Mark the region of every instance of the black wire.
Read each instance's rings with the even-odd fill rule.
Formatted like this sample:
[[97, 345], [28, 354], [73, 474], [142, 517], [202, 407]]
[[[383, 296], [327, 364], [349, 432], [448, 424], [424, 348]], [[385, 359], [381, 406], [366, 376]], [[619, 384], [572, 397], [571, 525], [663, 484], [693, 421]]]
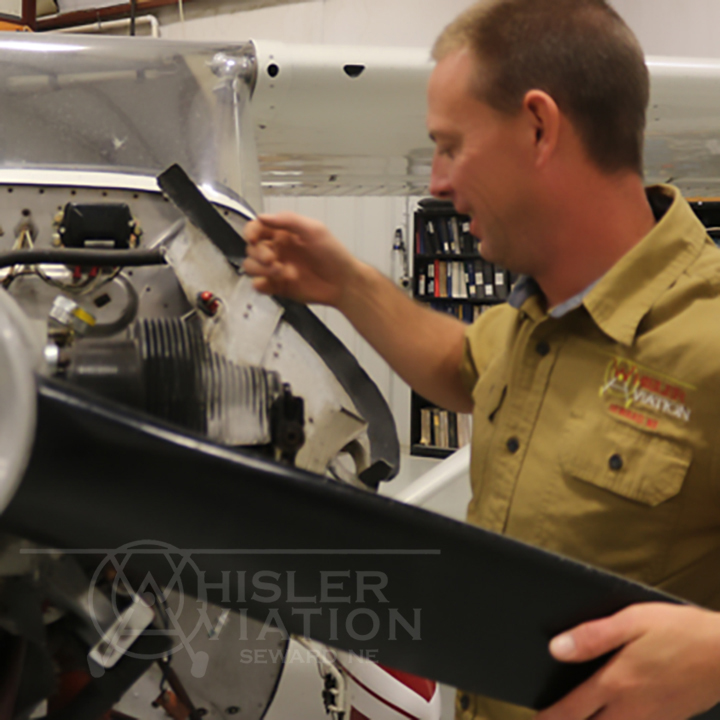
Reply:
[[[157, 661], [162, 671], [162, 676], [159, 685], [160, 693], [163, 693], [168, 682], [168, 678], [170, 671], [171, 653]], [[156, 605], [158, 614], [165, 630], [169, 630], [170, 625], [169, 621], [167, 605], [165, 598], [161, 595], [160, 597], [156, 596]]]
[[170, 669], [170, 665], [171, 655], [165, 657], [157, 660], [157, 662], [161, 670], [162, 676], [159, 685], [159, 691], [161, 694], [164, 693], [169, 682]]
[[166, 263], [165, 257], [162, 251], [156, 250], [98, 250], [76, 249], [33, 249], [0, 252], [0, 268], [21, 265], [60, 264], [87, 267], [120, 267], [157, 265]]

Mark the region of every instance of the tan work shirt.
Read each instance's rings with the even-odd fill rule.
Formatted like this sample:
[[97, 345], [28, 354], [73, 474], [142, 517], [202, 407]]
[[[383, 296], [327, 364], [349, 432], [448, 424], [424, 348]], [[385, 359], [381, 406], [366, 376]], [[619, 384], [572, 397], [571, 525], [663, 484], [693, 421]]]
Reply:
[[[647, 191], [657, 216], [663, 215], [654, 228], [581, 298], [577, 307], [553, 315], [546, 310], [543, 295], [517, 286], [513, 298], [517, 308], [507, 304], [490, 310], [468, 329], [462, 373], [474, 399], [471, 475], [473, 495], [468, 510], [468, 522], [638, 580], [715, 609], [720, 609], [720, 253], [676, 188], [660, 186]], [[522, 717], [516, 714], [488, 714], [474, 698], [465, 698], [463, 717]]]

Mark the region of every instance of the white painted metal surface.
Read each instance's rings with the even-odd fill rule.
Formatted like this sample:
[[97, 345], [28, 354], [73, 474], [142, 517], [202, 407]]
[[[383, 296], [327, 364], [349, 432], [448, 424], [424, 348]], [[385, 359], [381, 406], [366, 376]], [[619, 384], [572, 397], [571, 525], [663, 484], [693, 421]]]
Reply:
[[[352, 253], [390, 277], [393, 273], [393, 253], [392, 249], [394, 233], [399, 226], [408, 238], [413, 221], [408, 214], [414, 206], [413, 198], [397, 197], [300, 197], [270, 197], [266, 200], [266, 212], [293, 211], [323, 220]], [[312, 309], [354, 355], [386, 397], [395, 418], [401, 444], [408, 445], [410, 434], [409, 414], [410, 392], [408, 387], [338, 311], [326, 307], [316, 306]]]
[[[161, 193], [154, 176], [116, 172], [88, 171], [60, 169], [20, 168], [0, 168], [0, 184], [10, 186], [15, 185], [49, 187], [114, 189], [121, 190]], [[256, 216], [251, 207], [214, 189], [210, 185], [204, 184], [199, 187], [207, 199], [211, 202], [238, 213], [248, 220]]]
[[649, 57], [647, 61], [651, 76], [651, 98], [648, 115], [645, 151], [646, 177], [649, 182], [672, 182], [680, 187], [685, 194], [698, 197], [720, 196], [720, 59], [674, 58]]
[[[427, 192], [432, 149], [425, 127], [425, 85], [432, 68], [427, 49], [296, 45], [257, 41], [257, 77], [250, 107], [260, 157], [263, 187], [267, 193], [282, 195], [420, 195]], [[720, 59], [648, 57], [652, 89], [645, 156], [648, 182], [673, 181], [692, 196], [714, 196], [720, 194]], [[100, 155], [114, 158], [120, 172], [124, 172], [122, 156], [131, 145], [126, 130], [116, 130], [116, 137], [96, 139]], [[40, 69], [35, 76], [4, 77], [8, 92], [29, 94], [29, 81], [47, 90], [48, 72]], [[48, 43], [28, 42], [12, 37], [0, 39], [0, 50], [48, 50]], [[167, 52], [181, 44], [147, 40], [142, 52], [162, 57], [160, 42]], [[55, 36], [55, 50], [79, 51], [68, 36]], [[79, 80], [69, 70], [63, 77], [62, 89], [68, 93]], [[17, 160], [9, 150], [3, 166], [28, 166], [33, 163]], [[82, 49], [100, 52], [95, 40], [82, 39]], [[86, 74], [81, 81], [84, 89], [102, 78]], [[64, 144], [51, 143], [47, 146], [57, 154]], [[177, 148], [169, 154], [167, 164], [181, 152]], [[261, 202], [259, 196], [247, 199], [258, 208]], [[224, 177], [223, 159], [215, 173]], [[196, 45], [186, 44], [187, 51], [198, 49]], [[252, 132], [247, 132], [246, 142], [251, 144]]]
[[433, 682], [430, 697], [426, 697], [417, 686], [403, 682], [389, 673], [385, 669], [369, 660], [337, 651], [338, 664], [347, 678], [348, 705], [363, 716], [375, 720], [405, 720], [409, 718], [416, 720], [440, 720], [441, 712], [441, 702], [439, 686]]
[[3, 100], [0, 106], [0, 165], [5, 168], [52, 168], [157, 175], [173, 164], [180, 164], [197, 183], [219, 188], [227, 195], [245, 198], [253, 207], [260, 208], [262, 203], [253, 129], [245, 108], [249, 99], [254, 63], [253, 47], [248, 43], [218, 44], [179, 43], [147, 38], [109, 37], [52, 34], [0, 33], [0, 90]]
[[443, 491], [459, 479], [469, 476], [470, 446], [466, 445], [434, 467], [396, 495], [394, 499], [410, 504], [421, 506], [425, 505], [429, 500]]
[[420, 194], [426, 191], [432, 148], [425, 126], [425, 89], [432, 66], [426, 49], [300, 45], [255, 41], [258, 59], [258, 75], [250, 107], [254, 119], [265, 192], [281, 194], [382, 194]]
[[268, 296], [257, 293], [247, 275], [238, 275], [217, 248], [190, 223], [182, 232], [173, 233], [164, 244], [167, 258], [191, 304], [202, 290], [210, 288], [220, 301], [222, 309], [214, 317], [202, 317], [205, 339], [210, 347], [224, 357], [241, 365], [259, 366], [277, 372], [284, 383], [289, 383], [293, 393], [304, 397], [305, 427], [305, 442], [296, 459], [297, 467], [324, 474], [330, 461], [350, 443], [354, 443], [356, 469], [359, 474], [369, 465], [370, 449], [366, 433], [368, 424], [359, 414], [352, 400], [320, 356], [309, 346], [289, 324], [281, 322], [283, 309]]
[[36, 417], [35, 384], [33, 370], [38, 368], [38, 356], [28, 320], [22, 310], [3, 288], [0, 292], [0, 387], [0, 405], [3, 409], [0, 419], [0, 513], [12, 499], [23, 476], [34, 440]]
[[[432, 146], [425, 129], [425, 85], [432, 68], [427, 51], [418, 49], [293, 45], [258, 41], [258, 78], [251, 105], [256, 126], [264, 189], [268, 194], [309, 195], [421, 194], [427, 192]], [[645, 149], [647, 182], [674, 182], [689, 196], [720, 196], [720, 59], [647, 57], [652, 82]], [[352, 78], [343, 70], [351, 65], [360, 74]]]

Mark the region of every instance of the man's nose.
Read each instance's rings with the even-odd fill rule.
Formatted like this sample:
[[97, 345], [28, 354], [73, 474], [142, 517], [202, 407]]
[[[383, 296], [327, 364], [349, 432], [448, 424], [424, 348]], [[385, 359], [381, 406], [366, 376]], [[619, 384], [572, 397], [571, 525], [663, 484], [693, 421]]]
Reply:
[[452, 188], [448, 178], [448, 174], [444, 163], [440, 157], [436, 154], [433, 159], [431, 174], [430, 186], [429, 190], [432, 195], [439, 198], [450, 199], [452, 192]]

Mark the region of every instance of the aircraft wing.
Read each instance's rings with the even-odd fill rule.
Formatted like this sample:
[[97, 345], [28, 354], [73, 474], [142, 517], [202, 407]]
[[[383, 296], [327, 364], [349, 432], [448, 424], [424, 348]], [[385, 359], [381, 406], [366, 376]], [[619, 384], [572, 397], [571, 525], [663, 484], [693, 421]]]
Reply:
[[[426, 85], [433, 66], [427, 49], [293, 45], [254, 41], [257, 54], [257, 77], [251, 104], [255, 125], [263, 188], [268, 195], [427, 195], [433, 147], [425, 125]], [[651, 83], [645, 150], [645, 166], [647, 183], [673, 182], [689, 197], [714, 197], [720, 195], [720, 59], [647, 57]]]
[[648, 112], [645, 151], [645, 163], [646, 177], [649, 182], [670, 182], [679, 186], [685, 195], [691, 198], [712, 198], [720, 195], [720, 59], [707, 59], [651, 57], [647, 60], [651, 75], [651, 98]]
[[427, 49], [296, 45], [254, 41], [257, 55], [257, 76], [250, 107], [254, 120], [263, 187], [266, 194], [291, 195], [415, 195], [426, 194], [433, 148], [425, 124], [425, 89], [432, 67]]

